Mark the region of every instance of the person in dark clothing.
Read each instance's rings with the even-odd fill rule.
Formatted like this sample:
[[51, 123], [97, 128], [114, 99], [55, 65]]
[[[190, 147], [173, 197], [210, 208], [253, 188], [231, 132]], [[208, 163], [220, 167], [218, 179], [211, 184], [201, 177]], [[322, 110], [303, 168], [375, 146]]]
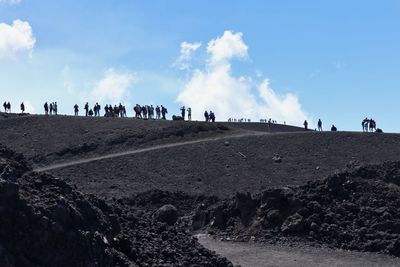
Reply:
[[331, 131], [336, 132], [337, 130], [337, 128], [333, 125], [332, 124]]
[[183, 107], [181, 107], [180, 111], [181, 109], [181, 115], [183, 120], [185, 120], [185, 115], [186, 109], [184, 105]]
[[211, 110], [209, 113], [209, 119], [211, 122], [215, 122], [215, 115]]
[[88, 116], [89, 110], [89, 106], [88, 102], [87, 102], [84, 107], [85, 111], [85, 116]]
[[44, 105], [45, 115], [48, 115], [49, 111], [49, 107], [47, 102], [46, 101]]
[[165, 120], [166, 120], [166, 115], [168, 112], [166, 108], [162, 105], [161, 104], [161, 109], [162, 119]]
[[49, 112], [51, 116], [53, 113], [53, 103], [50, 103], [49, 108]]
[[74, 112], [75, 116], [78, 116], [79, 111], [79, 107], [76, 103], [74, 106]]
[[322, 131], [322, 122], [320, 118], [318, 121], [318, 131]]
[[25, 106], [23, 102], [22, 102], [20, 106], [21, 111], [22, 115], [25, 111]]
[[4, 111], [6, 114], [7, 112], [7, 103], [5, 102], [3, 103]]
[[88, 114], [91, 118], [94, 114], [93, 110], [91, 108], [88, 113]]
[[11, 113], [11, 105], [9, 101], [7, 104], [7, 107], [8, 113]]
[[308, 123], [306, 119], [303, 124], [306, 131], [307, 129], [308, 131]]
[[207, 109], [204, 113], [205, 121], [208, 122], [209, 120], [209, 115], [207, 111]]
[[159, 106], [157, 104], [155, 111], [156, 109], [156, 119], [158, 119], [158, 121], [161, 117], [161, 110]]

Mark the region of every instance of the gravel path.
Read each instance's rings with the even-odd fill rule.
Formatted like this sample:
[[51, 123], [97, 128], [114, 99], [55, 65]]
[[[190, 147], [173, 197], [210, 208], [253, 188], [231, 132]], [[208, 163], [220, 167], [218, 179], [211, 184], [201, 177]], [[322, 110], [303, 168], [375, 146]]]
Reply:
[[396, 266], [400, 266], [400, 259], [384, 255], [373, 253], [366, 253], [352, 252], [322, 248], [309, 247], [307, 246], [295, 247], [272, 245], [263, 245], [252, 243], [244, 243], [222, 242], [214, 239], [205, 235], [199, 236], [200, 243], [205, 247], [215, 252], [228, 259], [235, 265], [239, 265], [242, 267], [270, 267], [274, 266], [287, 267], [310, 266], [333, 267], [356, 267], [361, 266], [365, 267]]

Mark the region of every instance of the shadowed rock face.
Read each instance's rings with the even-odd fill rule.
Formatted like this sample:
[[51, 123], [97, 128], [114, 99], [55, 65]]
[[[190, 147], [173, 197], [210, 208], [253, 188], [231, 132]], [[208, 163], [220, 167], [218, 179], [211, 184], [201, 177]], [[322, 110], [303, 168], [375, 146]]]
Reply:
[[[363, 251], [388, 253], [400, 257], [400, 162], [394, 162], [362, 167], [356, 167], [352, 170], [330, 176], [324, 180], [310, 182], [303, 186], [267, 190], [262, 193], [252, 197], [237, 196], [231, 200], [224, 201], [206, 211], [202, 210], [203, 218], [211, 218], [205, 223], [216, 231], [222, 227], [222, 232], [227, 232], [230, 237], [246, 240], [253, 239], [268, 241], [276, 237], [283, 238], [289, 237], [296, 240], [306, 240], [310, 242], [327, 244], [338, 248]], [[216, 228], [212, 226], [215, 221], [219, 222]], [[199, 222], [195, 222], [198, 229]]]
[[2, 147], [1, 146], [0, 151], [0, 266], [155, 266], [195, 266], [232, 266], [227, 260], [217, 256], [202, 247], [186, 233], [184, 229], [170, 221], [171, 226], [153, 219], [153, 210], [134, 207], [135, 203], [134, 199], [119, 200], [114, 202], [107, 203], [92, 196], [85, 196], [64, 182], [52, 176], [45, 174], [31, 173], [22, 156]]

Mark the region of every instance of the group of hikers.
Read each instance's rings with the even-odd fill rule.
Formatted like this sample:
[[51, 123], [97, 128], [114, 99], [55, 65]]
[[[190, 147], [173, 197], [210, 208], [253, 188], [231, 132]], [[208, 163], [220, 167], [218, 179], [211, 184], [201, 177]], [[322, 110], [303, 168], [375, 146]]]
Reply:
[[[241, 118], [242, 119], [230, 118], [229, 117], [228, 122], [251, 122], [251, 119]], [[261, 123], [261, 120], [260, 121]]]
[[215, 122], [216, 117], [215, 116], [214, 112], [211, 111], [211, 109], [208, 113], [207, 111], [207, 109], [204, 113], [205, 121], [208, 122]]
[[[104, 116], [107, 117], [127, 117], [126, 112], [126, 108], [120, 103], [118, 106], [114, 104], [114, 108], [111, 104], [109, 105], [107, 104], [104, 108]], [[90, 117], [94, 116], [96, 117], [100, 117], [101, 110], [101, 106], [96, 102], [96, 103], [93, 108], [90, 108], [88, 101], [84, 106], [85, 114], [86, 117]], [[74, 115], [77, 116], [79, 115], [79, 108], [78, 104], [74, 104]]]
[[377, 131], [376, 122], [372, 119], [373, 118], [369, 119], [366, 117], [362, 122], [362, 128], [363, 132], [372, 132]]
[[157, 119], [157, 120], [161, 119], [166, 120], [166, 115], [168, 112], [167, 107], [166, 109], [163, 105], [159, 106], [158, 104], [155, 108], [153, 105], [144, 105], [142, 106], [138, 104], [136, 104], [133, 108], [135, 114], [135, 118], [139, 119], [152, 120]]
[[11, 106], [10, 102], [6, 102], [6, 100], [3, 104], [4, 112], [7, 113], [11, 113]]
[[[46, 102], [45, 101], [43, 108], [44, 106], [45, 115], [57, 115], [58, 113], [58, 107], [57, 102], [53, 102], [49, 104]], [[21, 105], [21, 110], [22, 108], [22, 103]]]

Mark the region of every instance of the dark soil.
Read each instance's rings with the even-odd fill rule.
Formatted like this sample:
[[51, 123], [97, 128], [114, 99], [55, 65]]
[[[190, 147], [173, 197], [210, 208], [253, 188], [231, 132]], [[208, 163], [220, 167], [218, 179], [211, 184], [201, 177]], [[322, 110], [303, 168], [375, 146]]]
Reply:
[[222, 135], [234, 131], [219, 123], [177, 122], [159, 120], [155, 121], [140, 120], [131, 118], [80, 117], [60, 116], [21, 116], [13, 114], [6, 114], [10, 118], [0, 120], [1, 126], [0, 143], [4, 144], [16, 151], [23, 154], [29, 162], [36, 166], [42, 166], [57, 162], [85, 157], [96, 156], [166, 143], [172, 143], [181, 141]]
[[[181, 191], [196, 195], [206, 194], [228, 199], [237, 192], [243, 192], [258, 193], [268, 188], [276, 186], [301, 185], [307, 182], [322, 178], [343, 169], [347, 165], [355, 162], [364, 163], [381, 163], [385, 161], [391, 161], [400, 160], [400, 135], [348, 133], [338, 132], [313, 133], [301, 133], [287, 133], [226, 139], [228, 144], [223, 140], [207, 142], [165, 149], [84, 164], [52, 171], [56, 175], [78, 186], [80, 190], [106, 198], [128, 196], [133, 193], [144, 192], [150, 190], [164, 190], [172, 192]], [[280, 162], [273, 158], [279, 154]]]
[[106, 203], [93, 196], [86, 196], [81, 193], [61, 180], [47, 174], [39, 174], [31, 172], [22, 156], [2, 147], [0, 151], [0, 266], [12, 266], [211, 266], [232, 266], [227, 260], [216, 255], [205, 249], [194, 239], [188, 233], [186, 229], [177, 224], [169, 225], [159, 221], [155, 215], [155, 208], [162, 206], [157, 199], [167, 202], [167, 198], [157, 193], [149, 193], [145, 198], [152, 200], [153, 209], [143, 208], [135, 204], [146, 196], [142, 195], [131, 199], [117, 200]]
[[208, 227], [212, 232], [236, 240], [254, 240], [271, 242], [289, 239], [325, 244], [338, 248], [358, 251], [381, 252], [400, 257], [400, 162], [393, 162], [356, 168], [352, 170], [332, 175], [323, 180], [309, 182], [304, 186], [272, 189], [267, 190], [260, 194], [253, 196], [249, 194], [238, 193], [235, 198], [209, 207], [205, 205], [198, 209], [194, 218], [193, 226], [197, 228]]

